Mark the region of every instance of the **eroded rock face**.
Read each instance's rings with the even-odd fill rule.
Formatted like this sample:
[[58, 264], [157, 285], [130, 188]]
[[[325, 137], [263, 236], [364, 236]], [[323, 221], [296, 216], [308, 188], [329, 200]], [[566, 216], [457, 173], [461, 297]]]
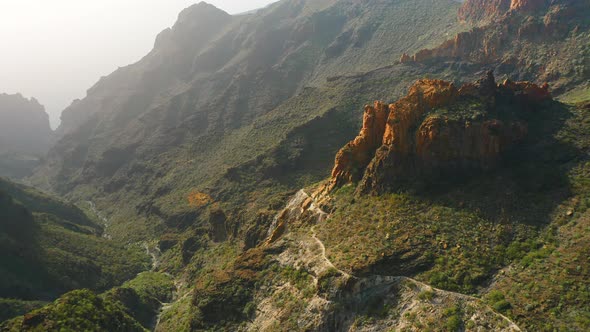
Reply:
[[[477, 82], [466, 84], [458, 89], [452, 83], [440, 80], [420, 80], [411, 87], [407, 96], [387, 106], [377, 102], [366, 110], [363, 128], [357, 138], [345, 146], [337, 155], [332, 180], [332, 187], [358, 181], [362, 175], [359, 188], [363, 192], [377, 192], [402, 186], [418, 178], [428, 178], [456, 172], [486, 170], [496, 167], [501, 158], [502, 153], [525, 138], [528, 131], [527, 122], [522, 118], [523, 112], [534, 111], [535, 104], [551, 99], [547, 84], [541, 87], [529, 82], [505, 82], [497, 86], [493, 74], [488, 74]], [[389, 114], [386, 122], [379, 121], [384, 114]], [[380, 133], [382, 138], [376, 138]]]
[[449, 39], [439, 46], [433, 49], [424, 49], [419, 51], [411, 57], [412, 61], [417, 62], [423, 62], [431, 59], [440, 58], [457, 58], [468, 59], [482, 63], [489, 63], [496, 60], [501, 48], [507, 41], [509, 37], [508, 32], [487, 38], [485, 29], [481, 28], [475, 28], [469, 31], [459, 33], [453, 39]]
[[401, 56], [399, 61], [402, 63], [407, 63], [413, 61], [413, 58], [409, 55], [407, 53], [403, 53], [402, 56]]
[[408, 95], [389, 106], [390, 113], [386, 124], [385, 131], [382, 142], [393, 147], [399, 151], [409, 152], [408, 151], [411, 138], [401, 134], [405, 132], [411, 127], [416, 125], [424, 113], [429, 109], [438, 107], [449, 103], [457, 97], [458, 91], [452, 83], [439, 80], [420, 80], [411, 87]]
[[342, 184], [359, 180], [362, 175], [362, 171], [370, 162], [376, 150], [382, 143], [384, 133], [386, 126], [386, 122], [389, 112], [388, 106], [377, 100], [373, 106], [365, 105], [365, 112], [363, 118], [363, 125], [359, 135], [342, 149], [337, 153], [335, 166], [332, 172], [332, 178], [334, 178], [336, 183]]

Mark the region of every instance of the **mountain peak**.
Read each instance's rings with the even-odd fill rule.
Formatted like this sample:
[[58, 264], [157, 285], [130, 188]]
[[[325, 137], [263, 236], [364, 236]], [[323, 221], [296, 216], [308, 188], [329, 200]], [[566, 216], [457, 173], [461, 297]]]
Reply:
[[204, 2], [200, 2], [185, 9], [180, 13], [176, 22], [172, 28], [165, 29], [156, 37], [155, 48], [159, 49], [171, 48], [170, 43], [175, 44], [173, 40], [182, 41], [186, 44], [193, 44], [197, 46], [202, 43], [202, 39], [207, 39], [213, 32], [218, 30], [232, 20], [231, 15], [209, 3]]
[[202, 19], [205, 15], [209, 15], [213, 14], [217, 15], [221, 14], [222, 15], [230, 16], [228, 13], [218, 8], [213, 5], [203, 1], [192, 5], [186, 8], [180, 13], [178, 18], [178, 22], [184, 22], [193, 20], [197, 19]]

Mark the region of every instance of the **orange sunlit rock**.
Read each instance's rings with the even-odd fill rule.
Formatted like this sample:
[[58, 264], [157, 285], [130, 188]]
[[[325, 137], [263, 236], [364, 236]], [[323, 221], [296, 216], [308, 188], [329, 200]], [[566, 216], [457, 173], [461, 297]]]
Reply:
[[213, 199], [207, 194], [200, 192], [195, 192], [197, 191], [189, 193], [188, 198], [187, 198], [189, 206], [197, 208], [199, 208], [209, 204], [209, 203], [213, 202]]

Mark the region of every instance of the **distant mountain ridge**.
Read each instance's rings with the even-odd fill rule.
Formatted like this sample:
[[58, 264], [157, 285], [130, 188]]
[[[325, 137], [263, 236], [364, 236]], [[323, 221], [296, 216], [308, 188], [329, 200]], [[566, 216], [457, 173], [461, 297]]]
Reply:
[[35, 98], [27, 99], [20, 94], [11, 95], [2, 93], [0, 96], [0, 176], [7, 176], [20, 177], [28, 175], [37, 162], [40, 157], [44, 156], [51, 146], [53, 142], [53, 133], [50, 126], [49, 117], [44, 108]]
[[49, 117], [44, 108], [35, 98], [27, 99], [20, 94], [8, 95], [10, 94], [0, 94], [0, 153], [13, 152], [20, 152], [40, 155], [46, 152], [49, 148], [51, 144], [51, 135], [52, 131], [49, 124]]

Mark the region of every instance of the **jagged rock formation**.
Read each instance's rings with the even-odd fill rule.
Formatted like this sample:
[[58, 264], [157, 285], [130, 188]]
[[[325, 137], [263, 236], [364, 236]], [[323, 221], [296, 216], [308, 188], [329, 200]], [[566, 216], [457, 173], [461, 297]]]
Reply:
[[[376, 101], [375, 107], [366, 107], [363, 129], [357, 138], [348, 144], [337, 154], [332, 175], [332, 186], [339, 186], [362, 179], [360, 189], [365, 192], [381, 190], [405, 184], [419, 176], [428, 177], [450, 172], [490, 169], [497, 165], [503, 152], [522, 140], [527, 135], [527, 125], [521, 113], [529, 111], [535, 104], [551, 98], [547, 85], [540, 87], [529, 82], [513, 82], [508, 80], [497, 86], [493, 74], [489, 71], [486, 77], [477, 82], [464, 85], [458, 90], [452, 83], [440, 80], [420, 80], [411, 87], [407, 96], [388, 106]], [[387, 122], [378, 120], [388, 115]]]
[[48, 114], [45, 112], [44, 108], [35, 98], [27, 99], [19, 94], [12, 95], [4, 94], [0, 94], [0, 154], [12, 152], [27, 154], [40, 155], [44, 154], [49, 147], [52, 132], [50, 127]]
[[332, 177], [339, 183], [344, 183], [358, 181], [362, 175], [363, 168], [369, 163], [373, 156], [374, 152], [382, 143], [384, 134], [386, 127], [386, 121], [389, 114], [389, 110], [386, 105], [381, 102], [376, 101], [373, 106], [366, 105], [363, 120], [363, 125], [361, 131], [357, 137], [340, 150], [336, 158], [338, 161], [332, 172]]

